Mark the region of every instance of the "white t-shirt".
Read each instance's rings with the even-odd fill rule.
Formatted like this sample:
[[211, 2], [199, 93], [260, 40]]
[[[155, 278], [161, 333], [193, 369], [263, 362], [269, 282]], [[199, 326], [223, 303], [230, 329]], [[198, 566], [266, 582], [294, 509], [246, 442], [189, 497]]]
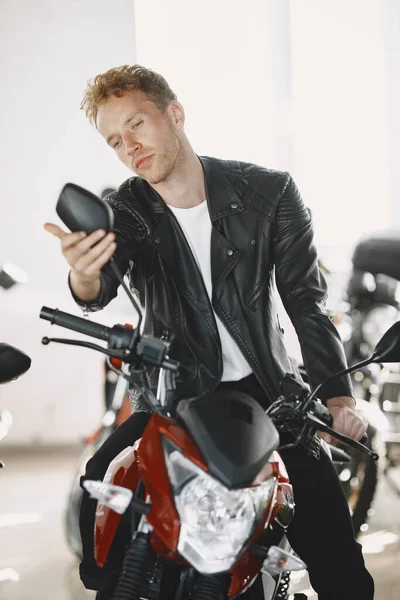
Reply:
[[[177, 208], [169, 205], [169, 207], [177, 219], [185, 235], [203, 278], [206, 289], [211, 303], [212, 293], [211, 262], [211, 240], [212, 226], [208, 210], [207, 202], [205, 201], [200, 204], [191, 208]], [[252, 370], [236, 343], [224, 325], [214, 312], [221, 343], [223, 363], [223, 370], [222, 381], [236, 381], [249, 375]]]

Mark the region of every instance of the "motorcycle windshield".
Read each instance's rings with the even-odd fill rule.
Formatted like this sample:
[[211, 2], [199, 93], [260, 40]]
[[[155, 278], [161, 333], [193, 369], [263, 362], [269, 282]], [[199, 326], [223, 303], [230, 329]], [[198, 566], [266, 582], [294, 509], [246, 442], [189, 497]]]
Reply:
[[203, 456], [208, 466], [210, 473], [229, 488], [251, 485], [257, 475], [279, 444], [279, 435], [271, 420], [256, 400], [241, 392], [233, 390], [228, 392], [224, 390], [210, 393], [198, 398], [181, 401], [177, 408], [177, 415], [184, 424]]

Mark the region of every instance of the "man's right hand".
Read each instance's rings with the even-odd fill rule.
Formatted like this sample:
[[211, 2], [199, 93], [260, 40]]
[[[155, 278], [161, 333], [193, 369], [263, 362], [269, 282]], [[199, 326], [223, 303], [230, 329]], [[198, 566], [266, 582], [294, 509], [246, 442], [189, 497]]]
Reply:
[[100, 275], [102, 267], [107, 263], [113, 254], [116, 248], [115, 237], [114, 233], [107, 234], [102, 230], [97, 230], [89, 235], [83, 232], [68, 233], [64, 231], [57, 225], [50, 223], [45, 223], [44, 229], [61, 240], [61, 248], [64, 256], [71, 268], [70, 283], [73, 291], [77, 297], [84, 301], [94, 300], [100, 291]]

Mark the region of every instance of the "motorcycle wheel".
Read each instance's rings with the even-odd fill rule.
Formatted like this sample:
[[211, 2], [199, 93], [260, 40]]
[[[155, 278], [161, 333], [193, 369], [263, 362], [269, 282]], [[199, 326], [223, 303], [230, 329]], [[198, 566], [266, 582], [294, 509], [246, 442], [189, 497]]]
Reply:
[[[356, 537], [360, 534], [362, 526], [368, 522], [368, 514], [373, 502], [377, 486], [378, 478], [378, 464], [365, 454], [347, 446], [342, 446], [346, 453], [351, 456], [351, 462], [340, 466], [338, 472], [349, 506], [352, 516], [353, 529]], [[374, 446], [375, 430], [369, 427], [368, 434], [368, 441], [366, 445], [371, 448]]]

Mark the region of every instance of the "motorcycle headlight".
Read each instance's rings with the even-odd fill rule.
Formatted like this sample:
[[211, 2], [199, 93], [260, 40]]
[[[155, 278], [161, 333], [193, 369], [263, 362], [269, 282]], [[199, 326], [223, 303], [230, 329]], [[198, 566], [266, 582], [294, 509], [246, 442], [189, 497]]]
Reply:
[[263, 515], [275, 488], [275, 478], [271, 478], [256, 487], [230, 490], [213, 477], [198, 467], [181, 453], [168, 439], [164, 443], [166, 464], [181, 525], [178, 547], [179, 552], [199, 573], [210, 574], [228, 571], [237, 559], [244, 545], [251, 535], [260, 519]]

